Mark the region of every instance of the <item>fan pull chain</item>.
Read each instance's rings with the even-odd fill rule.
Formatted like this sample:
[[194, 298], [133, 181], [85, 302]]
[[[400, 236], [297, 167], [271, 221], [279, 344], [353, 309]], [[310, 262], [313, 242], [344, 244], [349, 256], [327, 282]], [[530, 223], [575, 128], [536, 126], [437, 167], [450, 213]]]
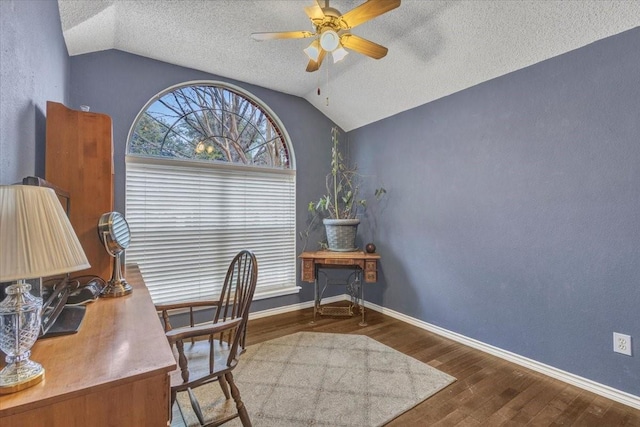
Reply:
[[325, 63], [327, 83], [327, 88], [326, 105], [328, 108], [329, 104], [330, 87], [329, 84], [329, 63]]
[[[329, 96], [330, 92], [329, 81], [329, 64], [325, 62], [326, 76], [327, 83], [326, 86], [326, 90], [327, 94], [326, 99], [326, 106], [329, 106]], [[321, 73], [322, 72], [318, 71], [317, 88], [317, 96], [321, 96], [321, 76], [320, 78]]]

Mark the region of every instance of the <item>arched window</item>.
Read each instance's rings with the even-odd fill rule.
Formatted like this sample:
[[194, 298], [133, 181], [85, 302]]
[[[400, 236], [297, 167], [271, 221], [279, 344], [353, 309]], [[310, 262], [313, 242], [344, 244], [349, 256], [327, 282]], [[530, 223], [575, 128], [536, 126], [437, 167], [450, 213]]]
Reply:
[[138, 115], [129, 134], [126, 161], [126, 215], [133, 238], [127, 252], [127, 261], [138, 263], [155, 303], [197, 299], [210, 299], [216, 295], [230, 261], [240, 249], [253, 250], [258, 260], [259, 270], [256, 298], [280, 295], [297, 291], [295, 272], [295, 176], [293, 152], [285, 130], [273, 112], [259, 100], [240, 88], [220, 82], [192, 82], [168, 89], [151, 99]]

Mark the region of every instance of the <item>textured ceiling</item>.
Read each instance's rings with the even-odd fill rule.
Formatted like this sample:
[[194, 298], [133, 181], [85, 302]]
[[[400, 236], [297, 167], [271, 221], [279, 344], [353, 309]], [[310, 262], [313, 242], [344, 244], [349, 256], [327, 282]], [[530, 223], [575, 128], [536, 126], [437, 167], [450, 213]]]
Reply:
[[[378, 61], [353, 52], [337, 65], [326, 59], [318, 73], [304, 72], [308, 59], [302, 50], [310, 43], [310, 39], [255, 41], [249, 37], [252, 32], [314, 30], [303, 9], [315, 0], [58, 0], [64, 36], [70, 56], [108, 49], [116, 49], [250, 83], [305, 98], [341, 127], [348, 131], [494, 78], [640, 25], [640, 0], [608, 1], [555, 1], [549, 0], [519, 1], [445, 1], [403, 0], [399, 8], [353, 29], [352, 33], [388, 47], [389, 55]], [[365, 0], [331, 0], [330, 5], [344, 14]]]

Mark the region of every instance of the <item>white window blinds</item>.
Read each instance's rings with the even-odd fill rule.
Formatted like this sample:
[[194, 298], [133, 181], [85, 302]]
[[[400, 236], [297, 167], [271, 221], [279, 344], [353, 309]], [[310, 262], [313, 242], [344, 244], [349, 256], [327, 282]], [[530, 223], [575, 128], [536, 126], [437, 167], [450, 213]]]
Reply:
[[295, 226], [295, 171], [230, 165], [144, 158], [126, 156], [126, 217], [130, 227], [132, 239], [126, 254], [127, 262], [136, 262], [139, 266], [155, 303], [200, 299], [211, 299], [217, 296], [229, 263], [240, 249], [251, 249], [257, 257], [259, 268], [256, 298], [279, 295], [297, 291], [296, 283]]

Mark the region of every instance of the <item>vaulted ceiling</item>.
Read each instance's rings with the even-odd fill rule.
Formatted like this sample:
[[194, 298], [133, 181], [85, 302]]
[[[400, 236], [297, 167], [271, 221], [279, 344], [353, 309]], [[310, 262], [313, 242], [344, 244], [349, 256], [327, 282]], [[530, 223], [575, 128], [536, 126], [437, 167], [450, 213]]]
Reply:
[[[250, 83], [305, 98], [326, 116], [348, 131], [544, 60], [640, 25], [640, 1], [631, 0], [561, 1], [552, 0], [514, 1], [403, 0], [400, 7], [352, 29], [352, 33], [388, 47], [387, 57], [377, 60], [353, 52], [338, 64], [326, 59], [318, 72], [305, 72], [308, 58], [303, 51], [311, 39], [255, 41], [249, 36], [253, 32], [315, 30], [303, 8], [315, 4], [312, 0], [58, 0], [64, 36], [70, 56], [110, 49], [116, 49]], [[358, 6], [365, 0], [332, 0], [329, 5], [344, 13]]]

